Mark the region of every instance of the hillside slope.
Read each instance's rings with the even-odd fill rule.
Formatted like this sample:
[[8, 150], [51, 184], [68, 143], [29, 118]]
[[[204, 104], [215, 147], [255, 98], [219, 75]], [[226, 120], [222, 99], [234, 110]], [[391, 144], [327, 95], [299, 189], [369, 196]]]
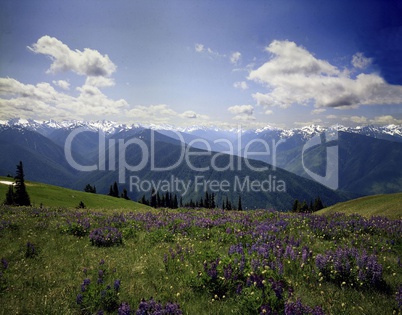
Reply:
[[339, 203], [321, 210], [316, 213], [319, 214], [327, 214], [331, 213], [340, 212], [350, 214], [356, 213], [362, 216], [367, 217], [375, 216], [380, 215], [388, 217], [394, 219], [402, 219], [402, 193], [396, 193], [394, 194], [388, 194], [369, 196], [364, 197]]
[[[127, 210], [131, 211], [142, 210], [148, 210], [152, 208], [126, 199], [116, 198], [105, 195], [97, 194], [93, 194], [82, 191], [73, 190], [69, 189], [36, 182], [26, 181], [27, 191], [30, 196], [32, 205], [37, 207], [42, 204], [45, 207], [50, 207], [73, 208], [77, 207], [81, 201], [85, 204], [88, 209], [95, 210]], [[14, 181], [12, 178], [4, 177], [0, 177], [0, 204], [4, 201], [6, 192], [7, 192], [9, 183]]]

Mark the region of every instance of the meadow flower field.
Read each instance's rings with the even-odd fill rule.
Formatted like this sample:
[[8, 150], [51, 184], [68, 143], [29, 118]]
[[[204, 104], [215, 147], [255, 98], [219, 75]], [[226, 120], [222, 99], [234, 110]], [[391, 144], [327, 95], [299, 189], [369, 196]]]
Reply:
[[402, 314], [402, 220], [391, 220], [384, 217], [363, 218], [357, 215], [330, 214], [326, 215], [283, 213], [272, 211], [228, 211], [199, 209], [157, 210], [131, 212], [11, 207], [1, 206], [0, 211], [0, 314], [242, 314]]

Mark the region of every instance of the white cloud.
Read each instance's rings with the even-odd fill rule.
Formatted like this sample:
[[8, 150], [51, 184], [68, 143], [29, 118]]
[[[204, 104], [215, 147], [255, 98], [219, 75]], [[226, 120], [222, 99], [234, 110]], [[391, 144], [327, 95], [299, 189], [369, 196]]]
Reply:
[[402, 119], [397, 119], [390, 115], [384, 115], [382, 116], [377, 116], [370, 120], [370, 123], [373, 124], [383, 125], [396, 124], [402, 124]]
[[52, 83], [57, 86], [63, 89], [64, 90], [69, 90], [70, 84], [68, 81], [62, 80], [53, 80]]
[[252, 115], [254, 110], [254, 109], [252, 105], [236, 105], [228, 108], [228, 111], [233, 114], [239, 114]]
[[158, 104], [156, 105], [151, 105], [147, 106], [139, 105], [127, 111], [127, 116], [134, 119], [135, 121], [139, 121], [143, 123], [168, 123], [171, 117], [177, 115], [177, 113], [165, 104]]
[[267, 109], [267, 111], [266, 109], [264, 113], [267, 115], [269, 115], [273, 114], [273, 111], [269, 109]]
[[247, 84], [247, 82], [243, 81], [239, 82], [235, 82], [233, 85], [235, 88], [245, 90], [249, 88]]
[[99, 77], [90, 76], [88, 77], [87, 78], [85, 84], [88, 85], [98, 87], [110, 87], [115, 85], [114, 79], [105, 77], [97, 76]]
[[345, 121], [349, 121], [353, 122], [357, 124], [365, 124], [369, 121], [368, 120], [366, 117], [362, 116], [352, 116], [348, 117], [343, 117], [342, 120]]
[[210, 118], [206, 115], [199, 114], [193, 111], [189, 110], [180, 114], [179, 116], [183, 118], [190, 119], [207, 119]]
[[51, 67], [46, 71], [49, 73], [54, 73], [66, 71], [72, 71], [80, 75], [93, 76], [109, 76], [116, 71], [116, 67], [113, 62], [109, 59], [108, 55], [102, 55], [96, 50], [86, 48], [82, 51], [78, 50], [71, 50], [66, 44], [55, 38], [46, 35], [42, 37], [28, 49], [35, 53], [47, 55], [51, 58], [52, 62]]
[[326, 109], [324, 108], [320, 108], [316, 109], [312, 110], [312, 112], [310, 113], [315, 114], [320, 114], [326, 111]]
[[365, 125], [370, 124], [379, 125], [402, 124], [402, 119], [398, 119], [390, 115], [383, 115], [381, 116], [374, 116], [376, 117], [370, 119], [364, 116], [348, 116], [342, 117], [343, 122], [344, 121], [349, 121], [354, 123], [358, 125]]
[[236, 105], [228, 108], [228, 111], [233, 114], [237, 116], [234, 117], [235, 120], [255, 120], [255, 117], [253, 116], [254, 108], [252, 105]]
[[329, 119], [336, 119], [339, 117], [335, 115], [327, 115], [326, 118]]
[[110, 99], [100, 91], [97, 87], [86, 85], [77, 88], [79, 95], [76, 97], [57, 91], [48, 83], [43, 82], [35, 85], [28, 84], [24, 84], [12, 78], [0, 78], [0, 102], [2, 109], [2, 115], [7, 118], [16, 117], [21, 117], [28, 113], [30, 114], [30, 118], [35, 118], [44, 119], [51, 118], [55, 119], [62, 118], [68, 118], [83, 119], [88, 116], [95, 117], [100, 117], [111, 114], [118, 114], [128, 106], [127, 102], [123, 99], [117, 100]]
[[378, 74], [358, 74], [355, 78], [351, 78], [348, 71], [342, 71], [328, 62], [315, 57], [303, 47], [297, 46], [294, 42], [284, 41], [274, 41], [265, 49], [272, 54], [270, 60], [258, 68], [249, 73], [248, 79], [258, 82], [266, 86], [268, 93], [256, 92], [253, 96], [257, 103], [265, 108], [276, 106], [286, 108], [294, 104], [299, 104], [303, 105], [314, 104], [316, 108], [326, 107], [347, 108], [356, 107], [360, 105], [381, 104], [402, 104], [402, 86], [388, 85]]
[[208, 47], [205, 47], [205, 45], [198, 43], [196, 43], [194, 47], [195, 47], [195, 51], [198, 53], [202, 53], [206, 54], [211, 57], [226, 57], [226, 55], [222, 54], [218, 53], [220, 52], [215, 51]]
[[236, 64], [240, 61], [241, 57], [241, 53], [239, 52], [233, 52], [230, 56], [230, 61], [232, 64]]
[[364, 69], [369, 66], [372, 62], [372, 59], [370, 58], [366, 58], [361, 52], [357, 52], [354, 56], [353, 54], [352, 60], [351, 62], [354, 67], [358, 69]]
[[204, 45], [202, 44], [196, 43], [195, 46], [195, 51], [199, 53], [203, 52], [204, 50]]

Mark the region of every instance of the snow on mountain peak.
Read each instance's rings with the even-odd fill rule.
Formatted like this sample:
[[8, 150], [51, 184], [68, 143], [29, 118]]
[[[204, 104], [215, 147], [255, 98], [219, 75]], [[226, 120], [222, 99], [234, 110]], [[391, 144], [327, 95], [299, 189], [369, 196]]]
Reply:
[[371, 125], [352, 127], [346, 127], [342, 125], [334, 125], [329, 127], [325, 127], [313, 124], [299, 128], [286, 129], [282, 129], [268, 125], [264, 127], [253, 130], [245, 130], [237, 128], [225, 129], [215, 126], [203, 126], [175, 127], [171, 125], [163, 124], [151, 124], [147, 125], [139, 124], [126, 124], [108, 120], [88, 121], [69, 120], [63, 121], [56, 121], [52, 119], [43, 121], [19, 118], [5, 120], [0, 120], [0, 126], [18, 127], [27, 128], [45, 134], [57, 129], [74, 129], [80, 127], [86, 128], [87, 130], [96, 131], [100, 130], [107, 134], [114, 134], [125, 130], [129, 130], [137, 128], [146, 128], [163, 131], [177, 131], [192, 134], [196, 134], [202, 132], [206, 132], [221, 133], [225, 135], [236, 135], [240, 132], [243, 134], [247, 132], [252, 132], [258, 135], [273, 132], [277, 132], [283, 138], [288, 138], [297, 134], [301, 135], [304, 139], [308, 139], [315, 135], [323, 132], [327, 130], [332, 131], [340, 131], [352, 133], [356, 133], [375, 137], [380, 134], [390, 136], [402, 137], [402, 125], [397, 125], [393, 124], [382, 126], [377, 126]]

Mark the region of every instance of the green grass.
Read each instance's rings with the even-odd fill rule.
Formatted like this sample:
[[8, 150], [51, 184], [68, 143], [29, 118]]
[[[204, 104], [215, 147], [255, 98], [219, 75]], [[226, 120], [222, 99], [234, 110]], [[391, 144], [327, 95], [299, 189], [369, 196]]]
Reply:
[[[251, 295], [238, 296], [232, 292], [217, 298], [202, 286], [195, 289], [200, 273], [204, 273], [203, 263], [219, 257], [224, 264], [229, 259], [228, 250], [231, 244], [249, 244], [258, 240], [258, 232], [253, 242], [248, 233], [243, 236], [233, 233], [250, 229], [250, 222], [272, 222], [280, 229], [271, 235], [286, 247], [286, 239], [292, 238], [299, 239], [302, 243], [294, 249], [299, 253], [306, 244], [313, 253], [303, 268], [299, 260], [283, 259], [284, 267], [283, 280], [294, 288], [293, 301], [299, 297], [305, 305], [324, 307], [327, 314], [391, 314], [396, 307], [395, 292], [402, 280], [401, 268], [398, 264], [398, 257], [402, 257], [401, 237], [382, 234], [380, 230], [369, 230], [351, 234], [347, 230], [340, 230], [331, 238], [323, 238], [320, 231], [313, 231], [309, 225], [310, 219], [296, 214], [287, 214], [262, 211], [254, 212], [218, 212], [204, 210], [186, 212], [182, 210], [170, 211], [154, 210], [152, 218], [137, 220], [125, 211], [110, 211], [106, 214], [99, 211], [87, 211], [83, 214], [91, 220], [91, 229], [101, 226], [125, 212], [126, 221], [118, 226], [121, 231], [131, 232], [125, 234], [123, 245], [109, 248], [91, 246], [88, 235], [79, 237], [66, 233], [67, 220], [75, 221], [82, 214], [73, 209], [45, 209], [17, 207], [13, 208], [0, 206], [0, 224], [11, 223], [0, 231], [0, 258], [4, 257], [9, 263], [8, 269], [4, 271], [5, 289], [1, 290], [0, 280], [0, 314], [83, 314], [75, 302], [84, 278], [91, 278], [92, 283], [97, 281], [98, 268], [108, 269], [107, 283], [112, 283], [117, 278], [121, 280], [120, 301], [128, 302], [133, 308], [137, 307], [142, 298], [148, 299], [152, 297], [162, 302], [173, 301], [180, 304], [184, 314], [223, 314], [256, 314], [256, 312], [244, 312], [244, 305], [253, 300]], [[365, 248], [370, 254], [375, 252], [384, 269], [384, 279], [389, 287], [388, 291], [378, 291], [372, 288], [361, 289], [322, 280], [317, 272], [312, 272], [315, 267], [315, 255], [351, 244], [357, 248]], [[39, 255], [26, 257], [26, 242], [34, 243]], [[198, 218], [219, 222], [216, 226], [199, 226], [194, 223]], [[165, 222], [168, 226], [148, 229], [143, 222], [152, 223], [156, 221]], [[182, 230], [172, 228], [186, 222], [193, 222], [188, 229]], [[171, 251], [178, 253], [178, 248], [181, 252], [171, 259]], [[168, 264], [163, 263], [165, 253], [169, 258]], [[104, 268], [98, 264], [103, 258], [105, 262]], [[83, 273], [83, 268], [88, 268], [88, 276]], [[276, 274], [267, 269], [267, 275]], [[347, 222], [349, 218], [337, 218]], [[138, 215], [146, 213], [139, 209]], [[251, 288], [257, 294], [258, 290]]]
[[316, 214], [328, 214], [338, 212], [347, 214], [351, 214], [356, 213], [364, 217], [379, 216], [379, 215], [388, 217], [394, 219], [398, 219], [402, 218], [402, 193], [397, 193], [395, 194], [388, 194], [369, 196], [364, 197], [340, 203], [334, 205], [321, 210]]
[[[78, 191], [36, 182], [26, 181], [27, 190], [31, 200], [31, 205], [38, 207], [42, 204], [43, 207], [72, 208], [77, 207], [81, 201], [85, 204], [86, 208], [94, 210], [105, 210], [109, 209], [118, 210], [127, 210], [131, 211], [151, 209], [150, 207], [128, 200], [120, 198], [116, 198], [105, 195], [88, 193], [83, 191]], [[4, 200], [8, 188], [8, 184], [1, 183], [2, 181], [13, 182], [13, 178], [4, 177], [0, 177], [0, 203]]]

